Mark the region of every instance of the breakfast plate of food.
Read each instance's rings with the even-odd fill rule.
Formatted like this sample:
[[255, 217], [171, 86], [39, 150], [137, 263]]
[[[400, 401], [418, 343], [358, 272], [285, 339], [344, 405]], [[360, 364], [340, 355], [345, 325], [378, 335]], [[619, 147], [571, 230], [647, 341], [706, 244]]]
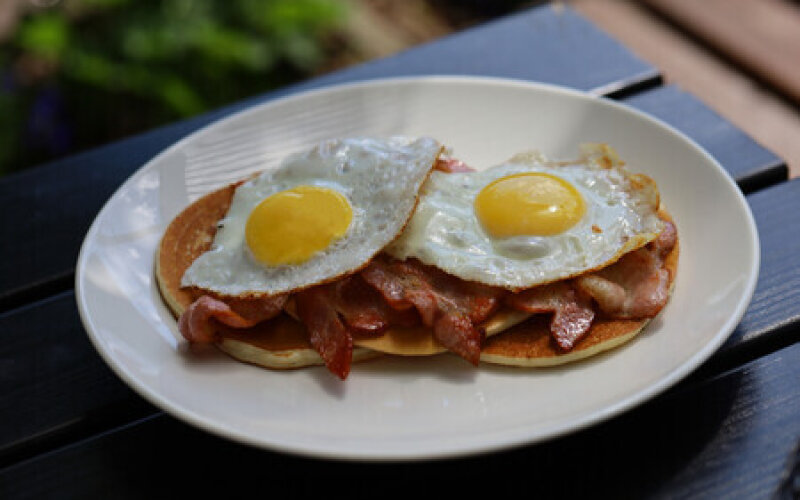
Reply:
[[560, 87], [494, 78], [422, 77], [368, 81], [321, 89], [270, 101], [216, 122], [171, 146], [133, 174], [106, 203], [86, 235], [76, 270], [76, 296], [81, 317], [94, 346], [116, 374], [149, 401], [182, 420], [219, 435], [260, 447], [318, 457], [372, 460], [404, 460], [465, 455], [541, 441], [594, 424], [648, 400], [683, 378], [712, 354], [736, 327], [754, 291], [759, 263], [758, 238], [750, 209], [732, 179], [709, 154], [667, 124], [618, 103]]

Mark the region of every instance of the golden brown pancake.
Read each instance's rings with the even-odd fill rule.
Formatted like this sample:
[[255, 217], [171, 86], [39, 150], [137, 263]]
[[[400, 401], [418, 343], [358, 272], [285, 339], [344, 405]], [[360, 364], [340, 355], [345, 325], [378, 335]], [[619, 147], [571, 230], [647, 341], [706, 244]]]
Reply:
[[[422, 356], [438, 354], [448, 351], [434, 337], [431, 329], [423, 326], [407, 328], [390, 328], [378, 336], [373, 337], [361, 336], [354, 339], [355, 345], [372, 349], [383, 353], [408, 356]], [[500, 310], [480, 325], [484, 330], [487, 337], [498, 334], [527, 319], [531, 314], [511, 309], [505, 308]]]
[[[508, 309], [502, 309], [481, 325], [487, 336], [481, 356], [483, 362], [526, 367], [544, 367], [580, 360], [618, 346], [634, 338], [650, 320], [612, 320], [600, 317], [595, 320], [589, 333], [569, 352], [562, 352], [551, 338], [549, 327], [550, 316], [545, 314], [533, 315]], [[236, 188], [234, 184], [205, 195], [188, 206], [169, 225], [161, 241], [156, 258], [156, 279], [163, 298], [176, 318], [203, 292], [190, 288], [181, 288], [180, 283], [184, 272], [198, 256], [210, 248], [220, 219], [227, 213]], [[247, 329], [226, 328], [216, 346], [236, 359], [269, 368], [283, 369], [325, 364], [310, 344], [304, 326], [287, 314], [283, 313], [277, 317]], [[356, 336], [354, 342], [353, 362], [373, 358], [383, 353], [414, 356], [439, 354], [447, 350], [433, 338], [430, 328], [391, 328], [378, 337]], [[673, 285], [676, 274], [679, 250], [677, 244], [665, 261]], [[666, 220], [672, 220], [663, 209], [660, 214]]]
[[187, 207], [169, 224], [161, 240], [156, 257], [156, 279], [163, 298], [175, 316], [179, 317], [183, 312], [198, 296], [197, 292], [189, 288], [181, 288], [181, 278], [192, 262], [210, 247], [217, 229], [217, 223], [228, 211], [237, 185], [233, 184], [203, 196]]
[[[234, 184], [205, 195], [188, 206], [170, 223], [163, 236], [156, 255], [156, 278], [162, 297], [177, 319], [187, 307], [204, 292], [190, 288], [180, 288], [181, 278], [186, 270], [197, 257], [210, 248], [217, 229], [217, 223], [227, 212], [236, 188]], [[221, 334], [222, 340], [216, 344], [221, 350], [242, 361], [270, 368], [285, 369], [324, 364], [323, 360], [310, 344], [303, 325], [282, 313], [276, 318], [247, 329], [226, 328]], [[353, 354], [353, 362], [376, 357], [379, 353], [363, 348], [355, 348]]]
[[[547, 367], [581, 360], [619, 346], [634, 338], [647, 324], [651, 319], [641, 319], [637, 320], [627, 319], [617, 320], [605, 318], [601, 315], [595, 319], [587, 335], [570, 351], [564, 352], [557, 346], [550, 333], [550, 315], [538, 314], [502, 333], [486, 340], [481, 355], [481, 361], [496, 364], [525, 367]], [[664, 264], [670, 275], [670, 294], [674, 287], [679, 255], [679, 242], [665, 258]], [[662, 208], [658, 214], [666, 221], [673, 220]]]
[[[217, 345], [221, 350], [239, 360], [266, 367], [281, 369], [298, 368], [315, 365], [324, 365], [324, 361], [310, 343], [304, 326], [299, 322], [286, 314], [280, 314], [279, 316], [247, 329], [235, 329], [231, 328], [222, 333], [222, 341]], [[352, 358], [353, 362], [380, 357], [380, 353], [364, 348], [354, 348]]]

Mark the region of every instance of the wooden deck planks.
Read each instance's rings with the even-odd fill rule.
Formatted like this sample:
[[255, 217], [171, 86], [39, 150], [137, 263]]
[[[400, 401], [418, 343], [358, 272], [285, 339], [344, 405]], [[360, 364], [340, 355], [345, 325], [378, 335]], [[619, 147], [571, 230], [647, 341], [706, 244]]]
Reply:
[[800, 111], [757, 79], [718, 54], [715, 50], [689, 36], [639, 2], [628, 0], [571, 0], [570, 5], [637, 54], [662, 70], [666, 82], [677, 85], [694, 95], [710, 108], [787, 162], [792, 178], [800, 175]]
[[431, 462], [379, 464], [322, 461], [282, 455], [237, 444], [205, 433], [160, 414], [65, 447], [0, 471], [0, 496], [9, 499], [56, 497], [63, 498], [115, 497], [130, 498], [175, 495], [187, 497], [219, 490], [227, 496], [244, 496], [260, 490], [271, 495], [328, 495], [333, 491], [371, 494], [387, 491], [415, 496], [433, 481], [446, 484], [449, 494], [490, 492], [493, 496], [526, 492], [545, 498], [771, 498], [781, 485], [781, 475], [786, 469], [800, 433], [800, 386], [794, 382], [800, 377], [800, 345], [794, 345], [685, 390], [672, 392], [608, 422], [554, 441], [482, 457]]
[[[800, 306], [790, 291], [800, 288], [800, 273], [787, 264], [799, 251], [800, 182], [790, 182], [750, 195], [765, 250], [758, 288], [749, 311], [720, 354], [736, 356], [737, 362], [767, 356], [711, 380], [692, 380], [648, 405], [598, 427], [555, 442], [501, 454], [488, 463], [476, 459], [419, 466], [370, 466], [364, 469], [342, 464], [326, 464], [272, 454], [222, 441], [163, 415], [121, 384], [95, 354], [76, 316], [73, 295], [69, 291], [0, 315], [0, 331], [6, 332], [5, 345], [0, 345], [0, 364], [9, 376], [2, 380], [5, 399], [0, 407], [0, 466], [28, 456], [35, 458], [0, 471], [0, 497], [85, 496], [94, 493], [134, 498], [151, 493], [162, 478], [167, 486], [157, 491], [206, 492], [220, 478], [229, 492], [248, 491], [253, 486], [236, 476], [295, 477], [302, 491], [319, 491], [315, 482], [305, 480], [310, 466], [319, 472], [318, 477], [367, 477], [381, 484], [396, 487], [398, 474], [411, 480], [461, 476], [501, 477], [510, 470], [530, 469], [524, 480], [541, 482], [537, 492], [559, 497], [574, 494], [713, 496], [769, 496], [798, 432], [796, 416], [800, 402], [797, 386], [800, 347], [781, 348], [797, 341]], [[163, 147], [202, 124], [265, 98], [261, 96], [189, 122], [183, 122], [136, 138], [51, 165], [24, 180], [48, 178], [52, 181], [0, 185], [0, 201], [13, 200], [33, 218], [35, 244], [14, 250], [30, 266], [11, 271], [0, 269], [0, 282], [7, 272], [19, 271], [24, 286], [69, 280], [74, 257], [70, 246], [55, 249], [73, 260], [59, 259], [49, 268], [52, 255], [42, 250], [55, 243], [81, 241], [83, 232], [74, 229], [87, 223], [113, 188], [138, 165]], [[668, 86], [631, 97], [630, 103], [671, 122], [685, 116], [667, 103], [682, 92]], [[299, 89], [404, 69], [408, 62], [392, 58], [303, 84]], [[761, 147], [743, 153], [719, 149], [723, 165], [744, 157], [746, 166], [772, 162], [770, 173], [780, 172], [779, 159]], [[58, 187], [67, 184], [67, 198], [83, 196], [99, 206], [74, 213], [46, 202], [58, 198]], [[645, 68], [620, 86], [637, 85], [658, 75]], [[219, 465], [212, 476], [191, 466], [198, 462]], [[633, 478], [629, 481], [611, 481], [618, 465]], [[706, 112], [698, 100], [677, 98], [676, 102]], [[425, 64], [413, 63], [408, 71], [426, 73]], [[490, 60], [480, 71], [501, 71]], [[48, 221], [64, 224], [56, 240], [49, 234], [59, 230]], [[449, 66], [456, 73], [468, 67], [456, 61]], [[755, 467], [745, 459], [748, 455], [762, 458]], [[571, 472], [570, 465], [581, 469], [577, 482]], [[26, 197], [25, 186], [34, 186], [34, 197]], [[652, 422], [667, 423], [667, 428], [653, 429]], [[43, 263], [49, 274], [36, 275]], [[504, 484], [518, 490], [516, 480]], [[75, 443], [60, 450], [54, 449], [67, 442]], [[739, 449], [745, 458], [728, 452]], [[115, 457], [124, 457], [114, 468]]]
[[[111, 425], [128, 422], [135, 416], [151, 415], [158, 412], [117, 379], [96, 353], [85, 333], [75, 310], [73, 292], [66, 292], [55, 297], [0, 315], [0, 330], [3, 340], [0, 344], [0, 366], [7, 367], [1, 389], [4, 396], [0, 401], [0, 466], [17, 457], [31, 455], [67, 438], [96, 434]], [[762, 264], [754, 298], [740, 324], [723, 346], [701, 370], [704, 378], [800, 341], [800, 261], [792, 257], [800, 254], [800, 178], [748, 196], [757, 222], [763, 249]], [[687, 385], [696, 385], [697, 379]]]
[[688, 31], [774, 86], [796, 102], [800, 104], [800, 7], [794, 2], [783, 0], [645, 0], [646, 3]]
[[692, 95], [673, 85], [665, 85], [645, 91], [626, 98], [623, 102], [662, 120], [686, 134], [712, 155], [731, 175], [745, 193], [751, 192], [787, 179], [787, 169], [783, 160], [753, 141], [743, 132], [722, 118]]

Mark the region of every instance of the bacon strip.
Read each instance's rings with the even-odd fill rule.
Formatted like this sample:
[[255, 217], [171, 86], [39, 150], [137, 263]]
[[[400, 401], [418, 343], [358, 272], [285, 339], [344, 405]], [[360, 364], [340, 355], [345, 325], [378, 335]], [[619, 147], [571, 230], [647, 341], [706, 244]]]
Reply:
[[[501, 289], [462, 280], [413, 259], [400, 262], [382, 254], [373, 260], [362, 272], [330, 284], [318, 286], [295, 294], [298, 316], [309, 332], [311, 344], [320, 354], [329, 370], [344, 380], [349, 374], [353, 347], [352, 332], [376, 334], [391, 326], [413, 326], [420, 322], [433, 329], [435, 338], [444, 346], [473, 364], [478, 365], [484, 332], [475, 326], [493, 313], [507, 292]], [[511, 307], [531, 313], [553, 313], [550, 332], [562, 350], [570, 350], [588, 332], [595, 315], [591, 299], [596, 301], [601, 311], [613, 318], [645, 318], [655, 316], [668, 300], [669, 271], [663, 267], [663, 260], [675, 246], [677, 239], [676, 227], [668, 221], [661, 234], [647, 246], [625, 256], [612, 266], [572, 280], [536, 287], [508, 296], [507, 302]], [[188, 307], [179, 320], [179, 327], [183, 336], [191, 342], [208, 343], [217, 341], [220, 324], [235, 328], [247, 328], [277, 315], [286, 303], [288, 294], [261, 299], [218, 299], [204, 294]], [[454, 159], [446, 168], [470, 168]]]
[[536, 287], [509, 296], [506, 301], [512, 308], [532, 313], [554, 313], [550, 327], [552, 336], [561, 349], [568, 351], [587, 333], [595, 316], [590, 297], [576, 289], [570, 282], [558, 282]]
[[476, 171], [471, 167], [470, 167], [463, 162], [457, 159], [448, 157], [439, 157], [433, 168], [437, 170], [448, 173], [471, 172]]
[[375, 259], [360, 273], [364, 280], [381, 293], [390, 306], [398, 310], [416, 309], [424, 325], [433, 328], [434, 336], [443, 346], [475, 365], [479, 363], [484, 332], [474, 326], [485, 319], [497, 308], [500, 298], [506, 293], [501, 289], [464, 281], [412, 259], [401, 261], [382, 256]]
[[593, 297], [601, 311], [613, 318], [652, 318], [663, 308], [669, 297], [670, 273], [663, 265], [663, 260], [676, 244], [677, 236], [675, 226], [668, 221], [663, 231], [656, 239], [645, 247], [626, 255], [614, 264], [597, 272], [576, 278], [575, 283], [578, 288]]
[[282, 295], [260, 299], [230, 299], [225, 302], [207, 295], [203, 295], [189, 305], [179, 319], [179, 330], [184, 337], [191, 342], [202, 343], [211, 343], [218, 340], [218, 326], [215, 321], [234, 328], [248, 328], [259, 322], [277, 316], [287, 299], [287, 295]]
[[281, 311], [288, 299], [289, 294], [282, 294], [273, 296], [257, 298], [229, 298], [219, 299], [224, 301], [234, 312], [254, 324], [270, 319], [278, 315]]
[[350, 371], [353, 347], [353, 340], [352, 336], [341, 320], [333, 304], [332, 296], [335, 292], [335, 284], [318, 286], [299, 292], [295, 295], [298, 316], [309, 333], [309, 339], [312, 345], [322, 358], [329, 370], [343, 380], [347, 377]]
[[350, 329], [355, 332], [363, 334], [378, 334], [390, 326], [397, 326], [408, 327], [417, 325], [420, 321], [419, 316], [413, 309], [397, 310], [391, 307], [375, 289], [368, 285], [360, 275], [353, 275], [335, 283], [333, 292], [330, 296], [333, 306]]
[[675, 226], [672, 222], [666, 221], [664, 228], [657, 238], [647, 246], [652, 250], [656, 252], [661, 259], [665, 258], [670, 253], [677, 243], [677, 230]]
[[390, 307], [377, 292], [358, 275], [353, 275], [329, 284], [319, 286], [294, 294], [297, 315], [308, 331], [311, 344], [324, 360], [328, 369], [342, 379], [347, 377], [351, 367], [354, 333], [377, 335], [389, 326], [413, 326], [419, 323], [419, 317], [414, 310], [397, 311]]

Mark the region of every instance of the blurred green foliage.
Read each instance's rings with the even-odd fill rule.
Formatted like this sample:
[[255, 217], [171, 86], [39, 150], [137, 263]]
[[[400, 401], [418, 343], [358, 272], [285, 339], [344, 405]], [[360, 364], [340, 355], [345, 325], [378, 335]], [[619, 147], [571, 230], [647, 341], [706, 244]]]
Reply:
[[0, 173], [45, 160], [76, 149], [85, 148], [287, 84], [315, 73], [341, 42], [336, 33], [347, 12], [336, 0], [65, 0], [47, 8], [30, 9], [20, 18], [13, 35], [0, 46]]

